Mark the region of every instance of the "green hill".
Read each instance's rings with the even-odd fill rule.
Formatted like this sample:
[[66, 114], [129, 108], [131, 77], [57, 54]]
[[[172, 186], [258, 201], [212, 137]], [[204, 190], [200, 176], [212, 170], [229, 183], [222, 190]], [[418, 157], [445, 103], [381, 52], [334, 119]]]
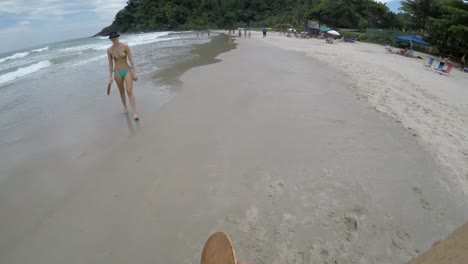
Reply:
[[182, 30], [230, 28], [245, 27], [263, 27], [284, 28], [291, 26], [302, 28], [305, 21], [311, 19], [320, 20], [330, 26], [352, 28], [378, 27], [387, 28], [395, 26], [397, 22], [396, 15], [389, 10], [385, 5], [371, 0], [338, 0], [332, 1], [314, 0], [177, 0], [129, 0], [126, 7], [117, 13], [114, 21], [110, 26], [103, 29], [98, 35], [107, 35], [110, 31], [131, 32], [166, 30]]

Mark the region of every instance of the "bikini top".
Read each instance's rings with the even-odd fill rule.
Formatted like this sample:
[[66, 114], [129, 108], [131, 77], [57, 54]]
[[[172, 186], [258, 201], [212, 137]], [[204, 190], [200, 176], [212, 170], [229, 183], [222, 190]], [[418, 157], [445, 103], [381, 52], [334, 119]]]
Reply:
[[115, 60], [120, 59], [124, 59], [127, 55], [123, 47], [123, 45], [124, 44], [120, 43], [120, 49], [118, 53], [120, 53], [120, 56], [118, 57], [114, 55], [114, 48], [112, 48], [112, 50], [111, 54], [113, 59]]

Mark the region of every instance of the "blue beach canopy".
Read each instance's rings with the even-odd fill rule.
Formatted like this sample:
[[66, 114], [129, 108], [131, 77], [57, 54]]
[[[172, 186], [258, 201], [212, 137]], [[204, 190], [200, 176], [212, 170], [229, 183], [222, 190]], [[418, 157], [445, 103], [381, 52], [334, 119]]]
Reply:
[[423, 46], [429, 46], [431, 45], [427, 42], [426, 42], [419, 37], [414, 35], [409, 35], [411, 36], [399, 36], [395, 37], [395, 39], [403, 42], [409, 42], [411, 41], [416, 44]]

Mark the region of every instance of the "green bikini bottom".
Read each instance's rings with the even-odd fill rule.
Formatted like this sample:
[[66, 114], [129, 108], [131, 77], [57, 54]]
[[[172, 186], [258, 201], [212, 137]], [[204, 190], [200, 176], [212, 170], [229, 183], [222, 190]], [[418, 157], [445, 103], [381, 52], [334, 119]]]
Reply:
[[114, 68], [114, 72], [115, 72], [120, 75], [124, 80], [125, 78], [125, 77], [128, 71], [132, 70], [132, 67], [130, 67], [122, 71], [116, 71]]

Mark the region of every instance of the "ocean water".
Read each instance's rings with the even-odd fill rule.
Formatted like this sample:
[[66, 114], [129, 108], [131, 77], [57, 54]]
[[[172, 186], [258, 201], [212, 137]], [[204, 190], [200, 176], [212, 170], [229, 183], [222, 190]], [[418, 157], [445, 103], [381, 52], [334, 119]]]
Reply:
[[90, 161], [82, 157], [86, 156], [90, 149], [108, 150], [123, 138], [130, 136], [150, 119], [149, 115], [153, 113], [173, 96], [174, 91], [157, 81], [158, 73], [167, 72], [174, 65], [199, 59], [201, 55], [193, 52], [200, 46], [209, 45], [217, 36], [213, 33], [210, 38], [197, 37], [194, 32], [159, 32], [122, 35], [120, 41], [126, 43], [131, 47], [139, 79], [134, 85], [138, 111], [142, 119], [138, 124], [128, 118], [124, 119], [120, 111], [122, 107], [118, 93], [118, 89], [114, 86], [110, 96], [105, 95], [108, 78], [108, 64], [106, 50], [112, 43], [105, 37], [86, 38], [54, 43], [16, 51], [0, 55], [0, 182], [13, 174], [23, 175], [21, 168], [29, 168], [31, 163], [54, 164], [54, 160], [43, 160], [47, 157], [62, 160], [64, 164], [75, 164], [79, 161], [85, 164]]

